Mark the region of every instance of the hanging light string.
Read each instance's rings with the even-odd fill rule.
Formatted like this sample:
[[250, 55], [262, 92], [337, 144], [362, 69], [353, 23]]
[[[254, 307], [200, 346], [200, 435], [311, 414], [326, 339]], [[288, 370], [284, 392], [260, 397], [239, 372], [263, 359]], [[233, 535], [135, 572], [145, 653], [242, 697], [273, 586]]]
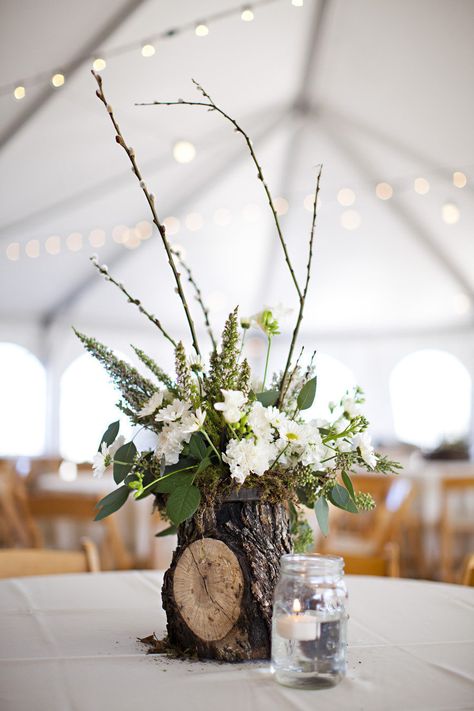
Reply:
[[[94, 53], [88, 53], [82, 57], [82, 62], [89, 61], [96, 71], [101, 71], [106, 68], [107, 60], [138, 50], [143, 57], [151, 57], [156, 53], [155, 44], [168, 40], [191, 31], [199, 37], [208, 35], [210, 26], [228, 18], [239, 17], [244, 22], [251, 22], [254, 18], [254, 11], [261, 7], [283, 1], [284, 0], [255, 0], [250, 4], [243, 4], [202, 17], [179, 26], [174, 26], [163, 31], [146, 35], [140, 39], [129, 42], [104, 51], [99, 48]], [[0, 87], [0, 95], [12, 94], [17, 101], [26, 98], [28, 88], [40, 85], [48, 84], [55, 88], [63, 86], [73, 63], [66, 62], [61, 66], [10, 82]], [[303, 5], [303, 0], [291, 0], [291, 5], [299, 8]]]

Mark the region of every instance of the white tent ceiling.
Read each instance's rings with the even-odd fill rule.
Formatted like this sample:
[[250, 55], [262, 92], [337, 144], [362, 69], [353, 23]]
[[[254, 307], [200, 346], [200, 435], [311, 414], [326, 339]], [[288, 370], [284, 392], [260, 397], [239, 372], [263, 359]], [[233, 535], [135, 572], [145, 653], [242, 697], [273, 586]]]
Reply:
[[[185, 328], [157, 235], [133, 250], [112, 241], [113, 226], [149, 219], [144, 201], [101, 104], [97, 100], [89, 62], [78, 61], [95, 47], [107, 56], [115, 48], [131, 42], [132, 50], [109, 59], [103, 76], [106, 93], [157, 197], [159, 215], [183, 218], [195, 210], [203, 215], [204, 228], [193, 232], [184, 227], [171, 240], [183, 246], [219, 322], [237, 302], [245, 313], [277, 300], [295, 306], [295, 295], [281, 256], [263, 193], [241, 138], [219, 117], [194, 108], [135, 107], [136, 101], [197, 97], [189, 79], [194, 76], [252, 136], [273, 194], [288, 199], [289, 211], [281, 220], [299, 273], [303, 273], [311, 215], [303, 206], [304, 198], [314, 190], [315, 164], [324, 163], [314, 278], [305, 324], [306, 333], [392, 332], [398, 330], [473, 328], [474, 259], [472, 183], [461, 189], [452, 185], [452, 171], [474, 172], [473, 92], [474, 46], [473, 38], [474, 2], [464, 0], [306, 0], [303, 7], [294, 7], [289, 0], [276, 0], [256, 9], [254, 22], [242, 23], [239, 13], [211, 24], [208, 37], [199, 38], [190, 30], [157, 44], [156, 55], [145, 60], [139, 52], [141, 38], [198, 20], [235, 5], [235, 0], [130, 1], [0, 0], [0, 85], [9, 85], [48, 69], [79, 65], [60, 90], [48, 87], [47, 82], [28, 88], [25, 99], [16, 102], [10, 91], [0, 95], [0, 169], [1, 179], [0, 250], [1, 320], [137, 326], [141, 317], [92, 268], [87, 259], [93, 251], [166, 323]], [[355, 231], [342, 228], [337, 192], [343, 186], [354, 190], [361, 224]], [[181, 166], [172, 157], [172, 144], [184, 137], [196, 146], [197, 158]], [[441, 207], [448, 200], [460, 208], [460, 221], [450, 226], [441, 220]], [[374, 187], [381, 180], [393, 185], [394, 197], [384, 202], [375, 196]], [[97, 249], [88, 244], [88, 234], [97, 227], [106, 231], [106, 245]], [[49, 235], [61, 236], [62, 251], [53, 257], [43, 248]], [[83, 248], [74, 253], [66, 248], [66, 237], [75, 231], [83, 235]], [[430, 182], [430, 192], [422, 196], [413, 192], [413, 179], [422, 176]], [[218, 208], [230, 209], [232, 222], [218, 227], [212, 217]], [[262, 214], [254, 223], [244, 220], [244, 207], [256, 203]], [[40, 241], [40, 257], [30, 259], [23, 250], [30, 239]], [[5, 252], [11, 243], [20, 242], [20, 259], [11, 261]]]

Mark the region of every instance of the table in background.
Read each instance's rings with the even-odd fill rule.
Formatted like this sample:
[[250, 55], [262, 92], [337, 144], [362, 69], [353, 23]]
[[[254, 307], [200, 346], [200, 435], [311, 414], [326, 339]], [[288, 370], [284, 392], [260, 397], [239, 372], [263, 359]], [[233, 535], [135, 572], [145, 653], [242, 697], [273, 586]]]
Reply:
[[160, 602], [161, 574], [149, 572], [126, 572], [15, 579], [0, 581], [0, 708], [5, 711], [121, 711], [156, 709], [183, 711], [273, 709], [395, 711], [448, 711], [474, 709], [474, 589], [438, 583], [348, 576], [350, 622], [347, 678], [336, 688], [320, 691], [303, 691], [281, 688], [272, 679], [268, 663], [225, 664], [171, 660], [162, 656], [146, 655], [137, 640], [155, 631], [159, 637], [165, 633], [165, 619]]

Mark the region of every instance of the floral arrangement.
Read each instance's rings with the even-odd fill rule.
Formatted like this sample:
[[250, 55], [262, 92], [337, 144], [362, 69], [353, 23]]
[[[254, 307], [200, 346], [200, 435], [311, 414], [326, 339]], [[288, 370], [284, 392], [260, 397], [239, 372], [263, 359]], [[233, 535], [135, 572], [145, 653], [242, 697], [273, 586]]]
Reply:
[[[175, 351], [175, 374], [173, 378], [139, 348], [133, 350], [154, 379], [147, 378], [98, 341], [76, 331], [85, 348], [100, 361], [123, 396], [118, 406], [134, 425], [154, 432], [156, 447], [139, 452], [133, 439], [127, 443], [119, 433], [119, 421], [110, 424], [103, 436], [93, 462], [94, 475], [100, 476], [111, 467], [117, 487], [98, 503], [97, 521], [114, 512], [131, 496], [138, 500], [151, 495], [171, 526], [159, 535], [175, 532], [180, 524], [242, 487], [257, 489], [261, 498], [272, 502], [289, 501], [292, 527], [299, 549], [304, 549], [310, 538], [299, 504], [314, 508], [321, 530], [327, 535], [329, 503], [352, 513], [373, 508], [371, 493], [354, 491], [350, 473], [359, 468], [379, 472], [394, 472], [398, 465], [375, 452], [368, 433], [368, 423], [361, 410], [364, 399], [360, 388], [344, 394], [339, 402], [330, 404], [331, 419], [305, 420], [304, 414], [313, 404], [318, 389], [314, 353], [307, 367], [301, 365], [303, 349], [295, 360], [294, 354], [310, 279], [321, 168], [317, 176], [306, 276], [301, 285], [296, 276], [273, 202], [250, 139], [240, 126], [211, 100], [210, 96], [197, 84], [205, 101], [154, 102], [170, 105], [203, 106], [222, 115], [244, 137], [267, 196], [286, 263], [298, 295], [299, 307], [286, 364], [267, 384], [271, 341], [280, 334], [280, 321], [286, 314], [282, 308], [267, 307], [250, 318], [239, 318], [237, 307], [227, 318], [220, 343], [216, 343], [202, 294], [188, 265], [168, 241], [165, 228], [158, 218], [154, 197], [149, 191], [138, 168], [133, 150], [126, 142], [103, 92], [101, 76], [94, 74], [98, 85], [97, 95], [104, 105], [115, 128], [116, 140], [126, 153], [149, 206], [175, 278], [177, 293], [182, 303], [190, 331], [193, 353], [187, 352], [182, 342], [176, 342], [157, 317], [147, 311], [95, 256], [91, 261], [105, 279], [113, 283], [159, 330]], [[179, 270], [185, 272], [202, 313], [212, 344], [208, 365], [203, 360]], [[268, 339], [263, 378], [254, 375], [243, 353], [245, 334], [251, 328], [259, 328]]]

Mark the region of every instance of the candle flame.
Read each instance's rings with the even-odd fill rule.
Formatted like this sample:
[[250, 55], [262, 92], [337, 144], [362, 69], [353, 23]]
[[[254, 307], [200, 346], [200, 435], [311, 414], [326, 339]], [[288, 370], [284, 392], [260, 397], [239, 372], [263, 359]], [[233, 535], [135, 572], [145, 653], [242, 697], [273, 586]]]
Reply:
[[301, 604], [299, 600], [298, 599], [294, 599], [293, 606], [293, 610], [296, 614], [297, 613], [301, 612]]

